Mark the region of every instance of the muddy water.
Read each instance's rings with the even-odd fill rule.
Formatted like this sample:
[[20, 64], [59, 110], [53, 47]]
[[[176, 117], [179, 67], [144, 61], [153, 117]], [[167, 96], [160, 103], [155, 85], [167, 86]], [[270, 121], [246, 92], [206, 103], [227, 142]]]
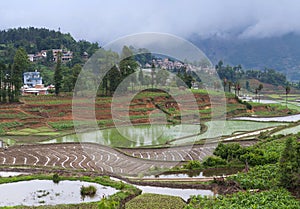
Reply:
[[[86, 202], [92, 202], [101, 200], [102, 197], [111, 195], [117, 192], [117, 190], [111, 187], [105, 187], [99, 184], [77, 181], [61, 181], [57, 184], [53, 183], [53, 181], [47, 180], [30, 180], [32, 181], [14, 182], [15, 183], [0, 184], [0, 206], [9, 206], [24, 205], [31, 206], [46, 205], [69, 204], [76, 204]], [[97, 192], [95, 196], [91, 197], [86, 196], [83, 198], [80, 193], [80, 189], [82, 185], [87, 186], [92, 185], [97, 188]]]
[[154, 145], [165, 144], [169, 140], [176, 138], [187, 137], [195, 134], [200, 133], [200, 125], [137, 125], [139, 126], [113, 128], [105, 129], [92, 132], [70, 135], [55, 139], [43, 142], [46, 143], [51, 143], [74, 142], [91, 142], [110, 146], [125, 147], [136, 147], [148, 145]]

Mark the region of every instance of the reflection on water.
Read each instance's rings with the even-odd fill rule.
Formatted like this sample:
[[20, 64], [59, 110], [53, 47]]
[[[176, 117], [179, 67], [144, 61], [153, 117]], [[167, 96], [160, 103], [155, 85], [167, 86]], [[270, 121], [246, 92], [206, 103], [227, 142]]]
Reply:
[[[189, 136], [200, 133], [200, 125], [138, 125], [140, 126], [129, 127], [123, 126], [125, 127], [112, 128], [104, 129], [96, 131], [84, 133], [70, 135], [55, 139], [44, 142], [42, 143], [51, 143], [74, 142], [91, 142], [110, 146], [127, 147], [135, 147], [147, 145], [154, 145], [165, 144], [168, 140]], [[190, 138], [189, 140], [194, 140]]]
[[0, 177], [9, 177], [22, 175], [29, 174], [27, 173], [17, 172], [13, 172], [3, 171], [4, 172], [0, 172]]
[[268, 121], [281, 122], [295, 122], [300, 120], [300, 114], [298, 114], [296, 115], [285, 116], [279, 117], [270, 117], [264, 118], [248, 117], [241, 117], [233, 118], [236, 120], [244, 120], [259, 121], [270, 122]]
[[212, 196], [215, 194], [210, 190], [196, 189], [182, 189], [163, 187], [145, 186], [134, 185], [143, 191], [141, 192], [144, 193], [149, 193], [160, 194], [165, 195], [178, 196], [185, 200], [186, 202], [190, 197], [192, 195]]
[[[186, 189], [172, 188], [166, 187], [148, 186], [143, 186], [134, 184], [130, 184], [142, 190], [142, 193], [149, 193], [160, 194], [165, 195], [178, 196], [185, 200], [186, 201], [191, 197], [189, 196], [195, 195], [208, 196], [212, 196], [214, 195], [213, 191], [209, 190], [201, 189]], [[121, 181], [125, 183], [128, 183], [124, 181], [117, 178], [111, 177], [109, 178], [115, 181]]]
[[178, 172], [170, 172], [157, 175], [152, 175], [142, 177], [144, 178], [161, 178], [159, 179], [168, 178], [202, 178], [218, 176], [230, 175], [235, 174], [243, 169], [244, 168], [237, 168], [231, 167], [233, 168], [216, 168], [206, 169], [203, 171], [184, 172], [176, 173]]
[[[117, 190], [111, 187], [105, 187], [99, 184], [86, 182], [76, 181], [61, 181], [57, 184], [54, 184], [53, 181], [47, 180], [33, 180], [31, 181], [17, 182], [5, 184], [0, 184], [0, 192], [1, 196], [0, 201], [0, 206], [11, 206], [22, 205], [33, 206], [42, 205], [71, 204], [77, 204], [85, 202], [90, 202], [99, 201], [104, 195], [106, 196], [111, 195], [117, 192]], [[86, 186], [91, 185], [95, 186], [97, 188], [97, 192], [95, 196], [91, 197], [87, 196], [83, 199], [80, 193], [80, 189], [82, 185]]]

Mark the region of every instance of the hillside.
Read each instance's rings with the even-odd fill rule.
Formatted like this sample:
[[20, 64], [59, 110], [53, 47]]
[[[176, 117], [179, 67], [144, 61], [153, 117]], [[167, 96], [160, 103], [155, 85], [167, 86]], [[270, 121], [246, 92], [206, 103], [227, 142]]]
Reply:
[[197, 35], [193, 36], [189, 39], [202, 50], [214, 64], [217, 64], [219, 60], [223, 60], [223, 62], [233, 65], [241, 64], [244, 69], [258, 69], [262, 70], [265, 68], [271, 68], [283, 73], [287, 76], [288, 80], [296, 81], [300, 80], [300, 73], [299, 69], [300, 65], [300, 35], [294, 34], [289, 34], [279, 37], [250, 39], [242, 39], [234, 37], [230, 38], [222, 38], [218, 37], [202, 38]]
[[76, 41], [69, 33], [65, 34], [58, 31], [51, 30], [43, 28], [38, 28], [30, 27], [28, 28], [21, 28], [4, 30], [0, 31], [0, 62], [8, 63], [12, 63], [13, 57], [17, 49], [17, 48], [21, 47], [25, 49], [28, 54], [34, 54], [42, 50], [59, 49], [67, 49], [74, 52], [74, 60], [79, 59], [86, 52], [90, 55], [94, 53], [99, 47], [97, 43], [91, 43], [87, 41], [83, 40]]

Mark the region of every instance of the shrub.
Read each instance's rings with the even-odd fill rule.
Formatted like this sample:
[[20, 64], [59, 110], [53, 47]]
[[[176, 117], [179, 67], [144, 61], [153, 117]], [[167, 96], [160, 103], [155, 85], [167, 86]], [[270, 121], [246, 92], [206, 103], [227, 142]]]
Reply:
[[246, 152], [245, 148], [241, 147], [241, 145], [237, 143], [223, 144], [225, 143], [219, 143], [213, 154], [222, 158], [222, 159], [229, 160], [233, 159], [234, 158], [238, 158], [243, 154]]
[[189, 161], [186, 165], [185, 163], [184, 168], [192, 170], [195, 169], [201, 169], [202, 167], [201, 163], [199, 162], [201, 161], [193, 160], [191, 161]]
[[209, 157], [203, 161], [203, 166], [208, 167], [212, 167], [220, 165], [225, 165], [227, 164], [226, 160], [223, 159], [217, 156], [211, 156]]
[[55, 183], [59, 183], [60, 179], [59, 175], [56, 173], [55, 173], [52, 178], [53, 182]]
[[81, 186], [80, 192], [82, 196], [94, 196], [96, 194], [97, 190], [98, 189], [94, 186], [90, 185], [91, 186]]

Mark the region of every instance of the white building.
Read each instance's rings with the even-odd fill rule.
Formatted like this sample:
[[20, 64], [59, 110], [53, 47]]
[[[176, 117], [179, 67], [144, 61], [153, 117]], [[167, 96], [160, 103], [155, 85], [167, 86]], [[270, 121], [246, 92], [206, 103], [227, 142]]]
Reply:
[[42, 77], [40, 76], [40, 72], [34, 71], [36, 72], [25, 72], [23, 75], [23, 79], [24, 85], [27, 85], [29, 87], [35, 87], [37, 85], [41, 85], [42, 83]]

